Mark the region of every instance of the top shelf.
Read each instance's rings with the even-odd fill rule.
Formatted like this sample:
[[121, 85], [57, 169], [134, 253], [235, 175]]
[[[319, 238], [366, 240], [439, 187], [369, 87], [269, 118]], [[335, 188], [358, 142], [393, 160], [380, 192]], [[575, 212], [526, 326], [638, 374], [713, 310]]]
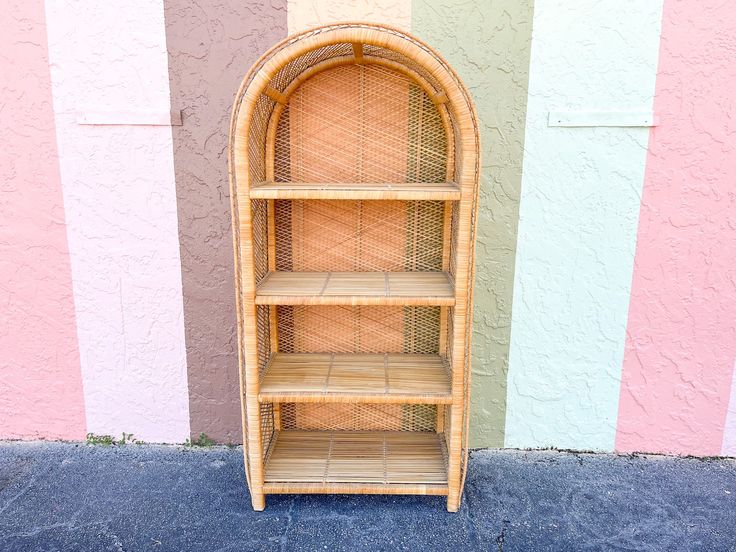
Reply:
[[344, 200], [430, 200], [458, 201], [461, 196], [460, 188], [454, 183], [450, 182], [428, 183], [340, 183], [286, 182], [263, 182], [251, 188], [249, 193], [250, 199], [321, 199]]

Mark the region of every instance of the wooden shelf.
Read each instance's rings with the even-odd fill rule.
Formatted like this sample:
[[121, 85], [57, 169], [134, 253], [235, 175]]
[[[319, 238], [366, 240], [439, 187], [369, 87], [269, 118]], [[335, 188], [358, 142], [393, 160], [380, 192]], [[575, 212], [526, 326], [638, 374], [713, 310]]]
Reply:
[[346, 200], [460, 200], [461, 194], [459, 187], [455, 183], [449, 182], [417, 183], [322, 183], [300, 182], [264, 182], [252, 187], [249, 191], [249, 198], [254, 199], [321, 199]]
[[281, 431], [275, 437], [275, 442], [267, 460], [265, 470], [265, 489], [269, 492], [352, 492], [370, 492], [371, 487], [377, 492], [392, 492], [385, 487], [397, 486], [396, 492], [411, 494], [447, 494], [447, 474], [444, 435], [440, 433], [394, 432], [331, 432], [309, 431]]
[[275, 353], [261, 382], [259, 398], [260, 402], [344, 402], [426, 404], [448, 404], [452, 402], [450, 377], [444, 360], [437, 355], [385, 354], [345, 354], [313, 353], [295, 354]]
[[257, 287], [255, 303], [261, 305], [433, 305], [452, 306], [455, 302], [453, 286], [448, 273], [438, 272], [270, 272]]

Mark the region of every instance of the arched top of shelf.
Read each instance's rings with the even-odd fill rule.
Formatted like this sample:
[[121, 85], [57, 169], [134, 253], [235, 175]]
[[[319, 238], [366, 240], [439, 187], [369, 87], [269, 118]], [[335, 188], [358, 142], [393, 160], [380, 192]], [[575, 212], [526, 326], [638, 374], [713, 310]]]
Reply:
[[[472, 200], [477, 193], [479, 162], [479, 140], [477, 118], [471, 98], [462, 82], [446, 61], [432, 47], [399, 29], [368, 23], [340, 23], [317, 28], [291, 36], [274, 46], [257, 61], [244, 79], [236, 96], [231, 120], [229, 157], [232, 190], [239, 198], [290, 199], [393, 199]], [[439, 115], [434, 136], [442, 138], [442, 154], [446, 159], [441, 172], [416, 169], [417, 178], [363, 180], [337, 186], [340, 174], [334, 170], [321, 179], [315, 176], [315, 171], [304, 171], [310, 178], [280, 178], [278, 166], [274, 167], [279, 131], [279, 123], [293, 96], [311, 79], [342, 67], [351, 66], [377, 67], [409, 83], [424, 95], [422, 100]], [[376, 136], [376, 142], [395, 140], [393, 136]], [[407, 146], [419, 150], [427, 148], [422, 143]]]

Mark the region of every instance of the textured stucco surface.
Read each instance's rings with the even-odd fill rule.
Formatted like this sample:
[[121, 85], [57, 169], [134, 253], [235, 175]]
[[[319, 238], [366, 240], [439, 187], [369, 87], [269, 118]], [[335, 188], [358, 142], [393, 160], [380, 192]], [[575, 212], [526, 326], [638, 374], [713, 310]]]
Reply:
[[274, 0], [270, 2], [226, 0], [204, 4], [188, 0], [165, 0], [166, 36], [169, 55], [169, 73], [172, 109], [183, 110], [183, 125], [172, 127], [186, 335], [191, 433], [196, 437], [202, 432], [222, 443], [241, 443], [242, 439], [239, 390], [233, 259], [227, 156], [228, 128], [233, 99], [241, 81], [254, 61], [274, 43], [286, 36], [286, 0]]
[[52, 102], [43, 0], [19, 0], [5, 3], [0, 11], [0, 201], [0, 438], [81, 439], [85, 432], [84, 407], [69, 258]]
[[549, 111], [651, 111], [659, 46], [662, 1], [618, 0], [535, 0], [520, 213], [516, 261], [507, 403], [506, 446], [613, 450], [622, 362], [641, 192], [649, 131], [646, 127], [566, 128], [548, 126]]
[[736, 353], [736, 105], [736, 12], [734, 4], [711, 0], [695, 3], [665, 0], [655, 111], [661, 116], [660, 125], [652, 130], [641, 207], [636, 260], [627, 335], [617, 445], [621, 450], [648, 450], [689, 454], [720, 455], [722, 440], [727, 454], [734, 454], [735, 435], [723, 432]]
[[412, 10], [412, 0], [288, 0], [288, 28], [289, 34], [297, 33], [308, 28], [343, 21], [361, 21], [381, 23], [408, 30], [411, 26]]
[[171, 129], [165, 126], [78, 125], [76, 111], [166, 111], [170, 109], [163, 4], [146, 0], [133, 0], [125, 3], [72, 0], [49, 0], [46, 9], [53, 99], [72, 272], [88, 432], [107, 434], [135, 433], [138, 438], [154, 442], [183, 442], [189, 435], [188, 395]]
[[[736, 455], [736, 296], [733, 265], [736, 254], [734, 123], [736, 8], [725, 2], [577, 0], [277, 0], [255, 1], [133, 0], [123, 3], [76, 0], [10, 1], [0, 13], [0, 146], [0, 437], [83, 439], [85, 432], [135, 435], [148, 441], [179, 442], [203, 432], [223, 443], [241, 441], [226, 144], [232, 97], [253, 60], [287, 33], [341, 20], [367, 20], [405, 28], [441, 51], [467, 84], [478, 107], [483, 147], [480, 220], [478, 229], [471, 423], [471, 446], [560, 447]], [[549, 112], [607, 112], [651, 112], [656, 76], [656, 128], [550, 127]], [[168, 127], [169, 109], [183, 112], [183, 126]], [[98, 125], [77, 122], [93, 114]]]
[[476, 250], [476, 279], [474, 301], [473, 359], [471, 417], [471, 445], [475, 447], [503, 447], [506, 400], [506, 383], [511, 325], [511, 304], [522, 164], [533, 4], [532, 0], [506, 0], [481, 3], [461, 0], [437, 2], [414, 0], [412, 30], [442, 54], [458, 73], [472, 94], [480, 120], [482, 152], [481, 197]]

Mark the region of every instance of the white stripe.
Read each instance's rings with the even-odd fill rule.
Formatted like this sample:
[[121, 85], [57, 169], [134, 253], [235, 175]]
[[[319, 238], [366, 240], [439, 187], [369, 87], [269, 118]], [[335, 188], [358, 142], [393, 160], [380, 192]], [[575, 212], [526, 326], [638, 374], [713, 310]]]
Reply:
[[730, 400], [728, 407], [724, 430], [721, 454], [724, 456], [736, 456], [736, 364], [734, 367], [732, 379]]
[[119, 436], [123, 431], [150, 442], [183, 442], [189, 435], [188, 395], [172, 139], [171, 128], [159, 126], [89, 126], [76, 124], [76, 106], [93, 106], [97, 109], [132, 111], [143, 109], [169, 113], [170, 107], [168, 69], [162, 1], [90, 2], [78, 0], [48, 0], [46, 6], [54, 108], [72, 269], [88, 431]]
[[592, 105], [605, 112], [651, 112], [659, 45], [662, 2], [633, 0], [536, 0], [534, 14], [512, 322], [505, 445], [512, 447], [557, 447], [581, 449], [613, 450], [621, 371], [640, 202], [649, 128], [568, 128], [548, 126], [549, 112], [585, 110]]

